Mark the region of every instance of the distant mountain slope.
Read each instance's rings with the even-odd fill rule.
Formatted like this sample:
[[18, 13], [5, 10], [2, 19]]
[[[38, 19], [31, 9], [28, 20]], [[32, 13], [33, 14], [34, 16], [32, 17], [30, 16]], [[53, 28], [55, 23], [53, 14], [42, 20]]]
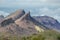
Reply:
[[55, 19], [51, 17], [47, 16], [34, 16], [33, 18], [35, 19], [42, 24], [49, 28], [57, 30], [60, 30], [60, 23]]

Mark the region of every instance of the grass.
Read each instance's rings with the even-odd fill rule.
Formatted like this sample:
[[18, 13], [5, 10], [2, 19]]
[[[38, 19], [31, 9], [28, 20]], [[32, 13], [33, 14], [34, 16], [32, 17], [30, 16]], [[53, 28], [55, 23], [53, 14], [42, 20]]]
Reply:
[[51, 31], [48, 31], [42, 32], [38, 34], [34, 34], [30, 36], [25, 37], [27, 36], [20, 37], [22, 36], [12, 35], [7, 36], [4, 34], [0, 34], [0, 40], [60, 40], [60, 33], [53, 31], [49, 30]]

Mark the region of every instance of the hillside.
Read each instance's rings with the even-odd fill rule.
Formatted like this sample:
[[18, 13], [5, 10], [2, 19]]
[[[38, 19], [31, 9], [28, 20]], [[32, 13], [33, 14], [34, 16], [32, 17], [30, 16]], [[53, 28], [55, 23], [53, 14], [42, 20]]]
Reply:
[[33, 18], [42, 24], [49, 28], [56, 30], [60, 32], [60, 23], [55, 19], [51, 17], [47, 16], [34, 16]]
[[12, 14], [8, 16], [2, 21], [0, 25], [1, 25], [0, 28], [0, 32], [5, 33], [7, 33], [19, 35], [25, 35], [36, 34], [40, 32], [44, 32], [45, 30], [49, 30], [49, 28], [48, 28], [37, 21], [32, 17], [30, 16], [30, 12], [26, 13], [25, 12], [24, 10], [18, 10]]

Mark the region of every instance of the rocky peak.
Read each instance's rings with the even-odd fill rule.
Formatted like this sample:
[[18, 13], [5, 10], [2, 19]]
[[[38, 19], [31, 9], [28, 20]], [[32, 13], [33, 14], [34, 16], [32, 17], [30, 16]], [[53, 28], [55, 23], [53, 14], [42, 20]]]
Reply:
[[27, 13], [22, 16], [22, 17], [17, 20], [18, 21], [29, 20], [30, 20], [30, 16], [31, 18], [30, 13], [30, 12]]
[[27, 13], [20, 18], [20, 20], [28, 19], [27, 20], [32, 16], [30, 16], [30, 12]]
[[26, 12], [22, 9], [20, 9], [15, 12], [16, 13], [21, 14], [19, 13], [24, 13]]
[[16, 20], [25, 14], [25, 11], [20, 9], [21, 10], [18, 10], [7, 17], [8, 18], [13, 18], [11, 19]]

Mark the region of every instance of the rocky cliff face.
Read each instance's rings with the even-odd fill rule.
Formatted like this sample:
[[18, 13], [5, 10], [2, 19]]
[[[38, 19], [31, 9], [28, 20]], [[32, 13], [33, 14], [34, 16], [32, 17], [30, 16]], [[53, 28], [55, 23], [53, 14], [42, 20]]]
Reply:
[[23, 10], [17, 10], [16, 12], [12, 13], [6, 17], [6, 19], [13, 18], [11, 19], [16, 20], [25, 14], [25, 11]]

